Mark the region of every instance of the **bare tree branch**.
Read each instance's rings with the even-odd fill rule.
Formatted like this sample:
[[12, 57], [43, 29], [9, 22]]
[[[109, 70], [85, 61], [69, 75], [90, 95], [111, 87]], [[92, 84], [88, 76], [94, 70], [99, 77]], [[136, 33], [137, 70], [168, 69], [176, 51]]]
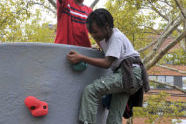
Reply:
[[[51, 11], [52, 13], [56, 14], [56, 11], [54, 10], [53, 9], [47, 6], [45, 6], [43, 3], [38, 3], [38, 2], [32, 2], [32, 4], [36, 4], [36, 5], [39, 5], [49, 10], [49, 11]], [[31, 3], [31, 2], [30, 2]]]
[[162, 34], [158, 40], [157, 44], [154, 46], [152, 52], [147, 55], [143, 60], [143, 62], [146, 64], [149, 60], [153, 59], [152, 58], [157, 52], [161, 45], [172, 32], [181, 24], [182, 20], [181, 18], [178, 18], [174, 24], [172, 26], [170, 23], [168, 27], [170, 28], [166, 31], [164, 31], [166, 32]]
[[163, 18], [168, 21], [169, 20], [168, 17], [167, 17], [157, 10], [155, 6], [153, 5], [151, 1], [148, 1], [151, 6], [152, 10], [153, 10], [157, 13]]
[[186, 74], [186, 71], [179, 70], [174, 68], [170, 67], [164, 65], [156, 64], [157, 66], [168, 69], [174, 71], [178, 72], [182, 74]]
[[171, 87], [174, 89], [178, 90], [184, 93], [185, 95], [186, 91], [182, 89], [177, 86], [169, 84], [164, 82], [160, 82], [155, 80], [148, 80], [157, 84], [158, 84]]
[[157, 39], [153, 41], [149, 44], [143, 48], [141, 48], [137, 51], [139, 52], [141, 52], [139, 53], [143, 52], [152, 46], [157, 42]]
[[184, 10], [180, 4], [177, 0], [174, 0], [176, 4], [180, 10], [183, 17], [186, 19], [186, 12], [185, 14]]
[[[158, 42], [157, 38], [156, 40], [153, 41], [149, 44], [143, 48], [142, 48], [137, 51], [141, 53], [142, 52], [143, 52]], [[169, 21], [163, 32], [160, 34], [163, 34], [167, 31], [171, 24], [172, 26], [173, 24], [174, 23], [176, 19], [175, 20]], [[180, 31], [179, 31], [180, 33], [182, 32]], [[145, 62], [145, 57], [144, 60]]]
[[[153, 10], [157, 13], [163, 18], [168, 21], [170, 20], [170, 19], [157, 10], [155, 6], [153, 5], [151, 1], [147, 1], [150, 3], [151, 7], [152, 11]], [[165, 1], [160, 1], [166, 3], [168, 6], [173, 7], [166, 1], [168, 0], [163, 0]], [[182, 32], [178, 29], [176, 30], [180, 33]], [[183, 8], [181, 12], [184, 14]], [[181, 9], [180, 3], [178, 7], [180, 7]], [[179, 2], [177, 0], [175, 1]]]
[[140, 25], [138, 26], [143, 26], [147, 28], [152, 30], [155, 34], [160, 35], [160, 32], [152, 27], [151, 27], [144, 25]]
[[55, 0], [48, 0], [49, 4], [50, 2], [52, 6], [56, 9], [57, 9], [56, 2], [53, 1]]
[[[49, 3], [56, 9], [57, 9], [56, 2], [53, 0], [48, 0]], [[89, 6], [93, 9], [94, 8], [99, 1], [100, 0], [94, 0], [92, 4]], [[55, 10], [52, 9], [48, 7], [44, 7], [46, 8], [54, 13], [55, 12], [56, 14]]]
[[93, 9], [95, 6], [99, 1], [100, 0], [94, 0], [94, 2], [89, 6]]
[[165, 3], [170, 7], [172, 7], [172, 5], [166, 0], [161, 0], [161, 2]]
[[186, 37], [186, 30], [183, 32], [173, 41], [164, 49], [157, 55], [150, 59], [152, 60], [145, 65], [147, 70], [149, 69], [157, 63], [166, 53], [180, 41], [185, 37]]

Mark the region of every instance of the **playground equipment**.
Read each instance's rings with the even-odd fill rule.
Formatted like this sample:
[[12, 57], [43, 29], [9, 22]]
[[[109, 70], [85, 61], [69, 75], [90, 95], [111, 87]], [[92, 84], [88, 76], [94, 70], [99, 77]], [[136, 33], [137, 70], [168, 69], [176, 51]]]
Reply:
[[78, 62], [80, 63], [72, 64], [72, 67], [75, 72], [76, 71], [84, 71], [87, 67], [87, 63], [85, 62]]
[[[0, 45], [0, 109], [0, 124], [66, 124], [78, 124], [78, 114], [80, 103], [81, 95], [83, 90], [86, 85], [90, 84], [94, 80], [99, 77], [110, 73], [110, 70], [102, 69], [90, 65], [83, 71], [74, 71], [71, 66], [70, 62], [66, 59], [66, 55], [70, 50], [74, 50], [85, 55], [93, 57], [101, 57], [103, 56], [99, 51], [88, 48], [67, 45], [57, 44], [35, 43], [4, 43]], [[33, 96], [41, 101], [45, 101], [48, 106], [48, 114], [44, 116], [40, 117], [36, 117], [32, 116], [27, 107], [25, 106], [24, 101], [27, 96]], [[101, 104], [98, 111], [97, 120], [97, 124], [104, 124], [106, 119], [107, 114], [107, 110], [103, 109]]]
[[25, 98], [24, 102], [26, 106], [29, 110], [33, 116], [37, 117], [41, 117], [44, 116], [48, 114], [48, 104], [46, 102], [42, 101], [41, 101], [35, 97], [33, 96], [29, 96]]

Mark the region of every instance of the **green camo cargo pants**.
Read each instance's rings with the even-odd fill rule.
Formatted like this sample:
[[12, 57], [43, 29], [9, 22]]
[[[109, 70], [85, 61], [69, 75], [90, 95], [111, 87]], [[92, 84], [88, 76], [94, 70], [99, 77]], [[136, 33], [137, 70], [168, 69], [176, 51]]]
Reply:
[[[88, 124], [96, 124], [96, 118], [98, 105], [100, 104], [100, 99], [101, 99], [103, 95], [112, 94], [112, 97], [109, 112], [107, 119], [107, 124], [122, 124], [122, 117], [125, 110], [126, 105], [129, 97], [129, 95], [125, 93], [126, 92], [124, 91], [129, 89], [124, 89], [123, 86], [121, 69], [118, 69], [118, 71], [109, 76], [103, 77], [94, 81], [93, 83], [89, 85], [84, 89], [81, 101], [80, 111], [79, 116], [79, 120], [83, 122], [88, 122]], [[140, 67], [133, 67], [133, 82], [136, 87], [136, 92], [141, 86], [140, 84], [141, 80], [141, 71]]]

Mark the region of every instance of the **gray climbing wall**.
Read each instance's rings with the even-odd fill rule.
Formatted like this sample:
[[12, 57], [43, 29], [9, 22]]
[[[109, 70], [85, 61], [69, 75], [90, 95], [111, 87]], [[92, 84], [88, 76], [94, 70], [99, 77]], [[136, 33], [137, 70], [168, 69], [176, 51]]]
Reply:
[[[5, 44], [0, 44], [0, 124], [78, 124], [78, 114], [80, 102], [81, 94], [84, 87], [90, 83], [95, 79], [103, 75], [110, 73], [109, 70], [101, 69], [94, 66], [88, 65], [88, 67], [85, 71], [81, 72], [76, 72], [72, 70], [71, 66], [66, 58], [66, 54], [71, 50], [75, 50], [88, 56], [97, 57], [102, 57], [102, 54], [98, 51], [87, 48], [67, 45], [52, 44], [32, 43], [7, 43]], [[34, 96], [43, 101], [47, 102], [49, 106], [49, 112], [47, 116], [38, 118], [33, 117], [28, 110], [24, 104], [24, 99], [28, 96]], [[99, 111], [97, 118], [97, 124], [104, 124], [106, 119], [107, 111], [100, 106]]]

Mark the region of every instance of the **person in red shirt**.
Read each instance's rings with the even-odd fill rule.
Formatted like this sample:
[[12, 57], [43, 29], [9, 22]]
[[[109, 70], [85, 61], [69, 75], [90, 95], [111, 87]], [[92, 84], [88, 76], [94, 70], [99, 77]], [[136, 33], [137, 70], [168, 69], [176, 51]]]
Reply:
[[86, 25], [86, 20], [90, 12], [91, 14], [92, 10], [90, 7], [89, 7], [83, 4], [84, 0], [57, 0], [57, 29], [56, 34], [55, 43], [64, 44], [74, 45], [78, 46], [91, 47], [90, 40], [89, 41], [88, 31]]

